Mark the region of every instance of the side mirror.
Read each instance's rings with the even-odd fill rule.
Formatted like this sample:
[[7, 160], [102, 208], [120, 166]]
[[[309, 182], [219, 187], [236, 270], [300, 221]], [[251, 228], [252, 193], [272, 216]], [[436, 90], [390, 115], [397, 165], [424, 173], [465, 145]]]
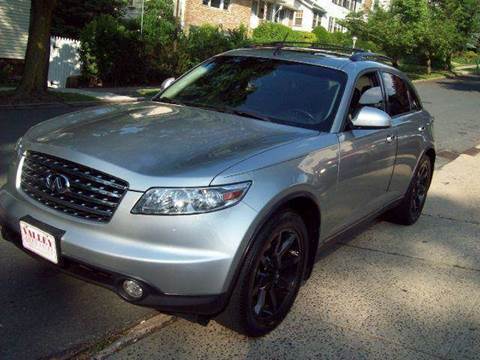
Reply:
[[391, 126], [391, 117], [387, 113], [382, 110], [373, 107], [365, 106], [360, 109], [360, 110], [355, 117], [351, 120], [353, 127], [370, 128], [387, 128]]
[[175, 80], [175, 78], [173, 77], [169, 77], [171, 78], [168, 78], [162, 82], [161, 86], [160, 91], [162, 91], [169, 87]]
[[366, 106], [379, 104], [379, 103], [383, 102], [383, 97], [382, 92], [380, 86], [376, 86], [371, 88], [367, 90], [362, 94], [360, 99], [359, 102], [360, 105], [366, 105]]

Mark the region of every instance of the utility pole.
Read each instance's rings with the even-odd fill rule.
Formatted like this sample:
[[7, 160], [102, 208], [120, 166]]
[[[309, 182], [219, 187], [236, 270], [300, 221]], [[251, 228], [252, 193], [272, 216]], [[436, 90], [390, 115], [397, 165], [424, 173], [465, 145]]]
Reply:
[[142, 0], [141, 11], [141, 35], [143, 35], [144, 19], [144, 4], [145, 0]]
[[177, 51], [178, 43], [178, 35], [180, 31], [181, 24], [180, 13], [180, 8], [181, 4], [180, 0], [176, 0], [175, 12], [174, 17], [175, 15], [175, 30], [173, 46], [173, 51], [175, 52]]

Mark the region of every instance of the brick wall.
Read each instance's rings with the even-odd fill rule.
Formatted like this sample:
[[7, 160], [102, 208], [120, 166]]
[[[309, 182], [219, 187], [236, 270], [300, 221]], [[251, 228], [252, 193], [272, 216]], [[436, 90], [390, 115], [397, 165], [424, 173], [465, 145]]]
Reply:
[[189, 26], [199, 26], [205, 24], [222, 25], [224, 29], [229, 29], [236, 28], [242, 24], [248, 28], [249, 28], [251, 9], [252, 0], [231, 0], [228, 10], [211, 7], [202, 4], [202, 0], [186, 0], [185, 9], [185, 25], [188, 29]]

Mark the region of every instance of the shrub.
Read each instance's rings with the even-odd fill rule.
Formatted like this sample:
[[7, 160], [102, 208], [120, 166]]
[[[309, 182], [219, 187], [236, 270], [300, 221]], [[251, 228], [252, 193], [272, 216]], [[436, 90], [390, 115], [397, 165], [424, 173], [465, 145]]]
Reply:
[[314, 33], [302, 31], [294, 30], [288, 35], [287, 41], [306, 42], [314, 43], [318, 41]]
[[212, 56], [232, 49], [245, 46], [249, 44], [248, 33], [246, 27], [242, 26], [236, 29], [224, 31], [221, 26], [205, 25], [197, 27], [191, 27], [189, 33], [183, 40], [182, 44], [185, 48], [190, 60], [192, 66], [199, 63]]
[[191, 27], [187, 39], [187, 44], [186, 44], [192, 63], [198, 63], [214, 55], [228, 50], [230, 45], [228, 37], [221, 27], [210, 25], [203, 25], [198, 27]]
[[331, 35], [324, 27], [320, 26], [314, 28], [312, 32], [316, 37], [316, 41], [323, 44], [330, 44], [332, 40], [330, 35]]
[[139, 37], [139, 32], [128, 30], [120, 21], [109, 15], [103, 15], [95, 19], [85, 27], [80, 36], [81, 46], [80, 55], [83, 66], [83, 75], [87, 77], [98, 77], [104, 84], [119, 85], [127, 85], [144, 82], [145, 77], [145, 64], [144, 47], [143, 43]]
[[287, 35], [287, 40], [291, 40], [290, 36], [293, 30], [286, 26], [281, 24], [275, 23], [266, 22], [263, 23], [253, 30], [252, 38], [253, 42], [258, 43], [266, 43], [271, 42], [280, 41], [284, 40]]
[[239, 28], [228, 30], [227, 32], [230, 45], [231, 48], [239, 48], [247, 46], [251, 44], [251, 40], [250, 40], [247, 27], [246, 28], [243, 24], [238, 27]]
[[480, 60], [480, 55], [473, 51], [465, 51], [465, 52], [457, 54], [453, 57], [453, 61], [457, 63], [464, 64], [475, 64], [477, 63], [475, 62]]
[[[176, 29], [177, 28], [175, 20], [173, 2], [169, 0], [151, 0], [145, 3], [145, 9], [143, 33], [142, 39], [145, 49], [146, 77], [150, 83], [159, 83], [168, 77], [178, 75], [177, 69], [179, 61], [178, 56], [178, 52], [174, 51], [175, 46], [174, 44], [176, 39], [178, 43], [178, 35]], [[138, 31], [140, 28], [140, 20], [136, 19]]]
[[316, 37], [313, 33], [295, 30], [292, 29], [284, 25], [276, 23], [263, 23], [254, 30], [252, 39], [254, 43], [266, 43], [287, 40], [285, 41], [300, 42], [316, 42]]

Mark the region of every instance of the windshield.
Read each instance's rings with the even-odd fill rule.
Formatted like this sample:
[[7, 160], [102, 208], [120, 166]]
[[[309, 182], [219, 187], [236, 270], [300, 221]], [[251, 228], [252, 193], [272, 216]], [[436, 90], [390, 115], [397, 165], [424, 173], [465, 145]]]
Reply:
[[271, 59], [241, 56], [219, 56], [202, 64], [180, 79], [158, 96], [154, 100], [211, 109], [212, 110], [231, 113], [252, 118], [325, 131], [329, 131], [341, 97], [346, 80], [345, 74], [339, 71], [317, 66]]

